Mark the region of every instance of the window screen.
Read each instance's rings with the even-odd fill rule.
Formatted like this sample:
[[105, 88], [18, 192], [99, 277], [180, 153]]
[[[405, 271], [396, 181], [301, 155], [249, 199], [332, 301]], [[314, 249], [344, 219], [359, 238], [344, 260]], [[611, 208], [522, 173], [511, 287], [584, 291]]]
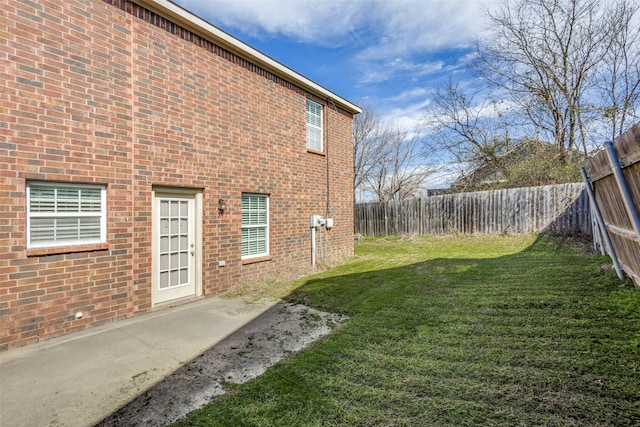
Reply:
[[306, 104], [306, 125], [307, 147], [308, 149], [316, 151], [323, 151], [322, 130], [322, 105], [311, 100], [307, 99]]
[[268, 238], [269, 232], [268, 223], [269, 219], [268, 210], [268, 196], [264, 195], [248, 194], [242, 194], [242, 259], [269, 255]]
[[27, 183], [27, 229], [28, 247], [55, 246], [106, 242], [106, 192], [104, 186], [75, 185], [43, 183]]

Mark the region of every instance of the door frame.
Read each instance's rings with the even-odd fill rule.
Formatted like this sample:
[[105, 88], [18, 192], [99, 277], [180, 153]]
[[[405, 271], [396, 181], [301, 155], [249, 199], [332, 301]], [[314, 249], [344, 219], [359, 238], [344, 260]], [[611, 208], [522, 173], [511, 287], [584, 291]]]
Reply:
[[[169, 304], [182, 300], [198, 297], [202, 295], [202, 262], [203, 258], [202, 247], [203, 201], [203, 193], [202, 189], [175, 187], [152, 186], [152, 225], [151, 229], [152, 241], [151, 264], [151, 307]], [[195, 252], [193, 262], [194, 294], [184, 297], [166, 301], [158, 301], [159, 273], [159, 243], [158, 228], [160, 215], [158, 199], [162, 197], [172, 197], [192, 199], [194, 208], [193, 216], [194, 224], [193, 228], [194, 232], [193, 240]]]

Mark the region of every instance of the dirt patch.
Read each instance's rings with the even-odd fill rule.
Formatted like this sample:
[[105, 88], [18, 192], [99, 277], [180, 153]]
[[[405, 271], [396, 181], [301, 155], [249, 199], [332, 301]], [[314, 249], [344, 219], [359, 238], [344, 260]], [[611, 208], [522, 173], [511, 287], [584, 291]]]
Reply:
[[279, 302], [260, 316], [176, 371], [100, 422], [97, 426], [118, 426], [125, 425], [148, 426], [165, 426], [183, 417], [191, 411], [199, 408], [225, 392], [223, 384], [227, 383], [238, 384], [243, 383], [264, 373], [266, 369], [290, 354], [298, 351], [329, 332], [346, 319], [342, 316], [323, 312], [301, 305]]

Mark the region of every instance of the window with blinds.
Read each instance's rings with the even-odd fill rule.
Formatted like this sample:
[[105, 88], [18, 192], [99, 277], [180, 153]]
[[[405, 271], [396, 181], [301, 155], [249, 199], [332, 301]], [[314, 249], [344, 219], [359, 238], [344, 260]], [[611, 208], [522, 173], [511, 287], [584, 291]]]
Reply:
[[29, 182], [27, 186], [27, 241], [28, 247], [64, 246], [68, 245], [81, 244], [101, 243], [106, 242], [106, 190], [104, 186], [90, 185], [75, 185], [33, 182]]
[[307, 148], [311, 150], [322, 152], [323, 150], [322, 125], [322, 105], [307, 98], [306, 105], [306, 126]]
[[269, 253], [269, 247], [268, 243], [269, 235], [269, 227], [268, 196], [264, 195], [250, 194], [242, 194], [242, 258], [245, 259], [256, 257], [267, 256]]

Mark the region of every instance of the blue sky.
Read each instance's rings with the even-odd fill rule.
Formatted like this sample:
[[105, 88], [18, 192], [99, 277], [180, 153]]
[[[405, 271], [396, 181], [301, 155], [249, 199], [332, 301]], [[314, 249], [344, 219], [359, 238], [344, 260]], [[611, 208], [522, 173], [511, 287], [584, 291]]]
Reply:
[[446, 80], [450, 74], [461, 72], [473, 51], [473, 40], [483, 28], [484, 9], [492, 0], [202, 0], [173, 0], [179, 5], [324, 87], [359, 105], [370, 104], [377, 113], [392, 119], [408, 121], [422, 114], [435, 88]]
[[274, 59], [344, 98], [361, 106], [370, 105], [377, 114], [400, 126], [411, 128], [422, 120], [433, 93], [454, 73], [456, 81], [472, 78], [463, 71], [473, 52], [473, 42], [484, 28], [486, 8], [496, 2], [491, 0], [201, 0], [172, 0], [181, 6]]

